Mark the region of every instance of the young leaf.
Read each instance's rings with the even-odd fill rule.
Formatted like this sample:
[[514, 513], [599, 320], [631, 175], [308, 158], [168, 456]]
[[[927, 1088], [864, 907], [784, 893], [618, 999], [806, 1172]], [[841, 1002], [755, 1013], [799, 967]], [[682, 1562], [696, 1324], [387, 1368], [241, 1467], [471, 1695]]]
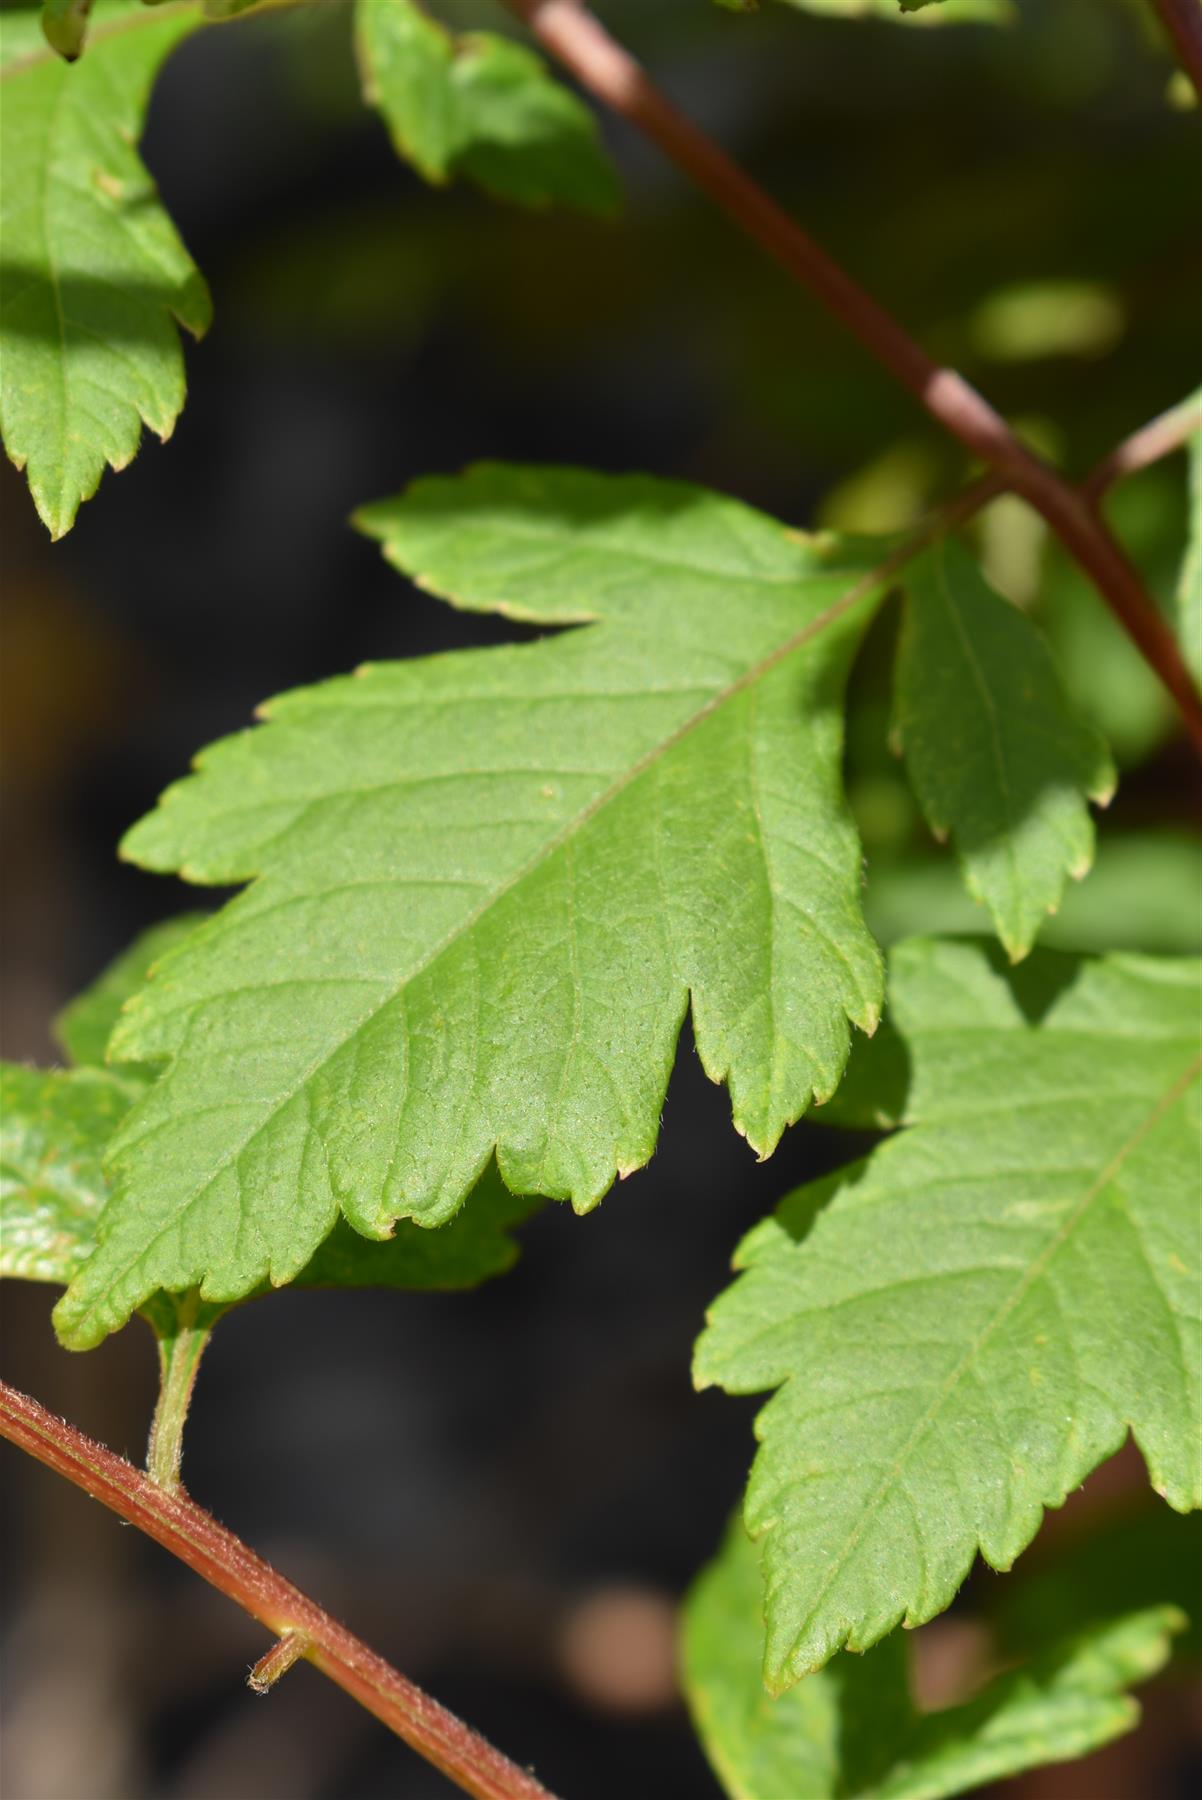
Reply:
[[761, 1678], [762, 1625], [757, 1561], [751, 1541], [736, 1523], [718, 1556], [699, 1577], [686, 1600], [683, 1624], [684, 1690], [704, 1749], [731, 1800], [776, 1800], [795, 1795], [810, 1800], [940, 1800], [1033, 1767], [1079, 1757], [1135, 1727], [1140, 1710], [1124, 1689], [1155, 1674], [1167, 1662], [1171, 1634], [1180, 1629], [1184, 1618], [1173, 1606], [1154, 1607], [1097, 1623], [993, 1682], [972, 1701], [924, 1716], [916, 1711], [908, 1693], [905, 1640], [897, 1632], [861, 1658], [843, 1655], [775, 1701], [765, 1693]]
[[1048, 913], [1056, 910], [1068, 875], [1082, 877], [1092, 863], [1094, 832], [1085, 796], [1105, 804], [1116, 780], [1108, 753], [1096, 732], [1072, 713], [1044, 640], [1022, 613], [990, 589], [970, 555], [954, 542], [935, 545], [911, 565], [905, 578], [906, 605], [896, 667], [896, 724], [915, 791], [932, 830], [953, 836], [969, 894], [986, 905], [1011, 960], [1025, 957]]
[[156, 190], [135, 149], [152, 80], [169, 51], [201, 22], [195, 10], [160, 16], [129, 0], [94, 7], [88, 51], [74, 64], [58, 59], [43, 40], [36, 9], [0, 14], [0, 77], [4, 81], [0, 147], [3, 283], [0, 425], [8, 455], [26, 474], [38, 512], [55, 539], [69, 530], [81, 502], [94, 493], [106, 464], [120, 470], [134, 457], [144, 422], [162, 438], [169, 437], [184, 401], [184, 367], [176, 322], [199, 337], [210, 322], [208, 291], [156, 197]]
[[699, 1054], [711, 1078], [729, 1083], [736, 1125], [763, 1156], [812, 1099], [833, 1092], [849, 1049], [849, 1019], [871, 1031], [880, 1005], [879, 955], [860, 918], [859, 846], [841, 793], [841, 691], [866, 610], [842, 599], [857, 585], [855, 560], [731, 501], [677, 483], [486, 466], [461, 478], [428, 481], [360, 516], [396, 564], [460, 605], [551, 625], [587, 625], [531, 644], [377, 666], [270, 703], [265, 726], [217, 744], [125, 842], [134, 861], [198, 881], [254, 883], [167, 959], [117, 1028], [116, 1055], [171, 1062], [113, 1144], [118, 1190], [105, 1218], [102, 1246], [59, 1309], [59, 1329], [73, 1345], [96, 1343], [154, 1288], [203, 1287], [213, 1301], [293, 1278], [343, 1213], [365, 1236], [386, 1237], [401, 1216], [437, 1224], [452, 1214], [497, 1147], [502, 1176], [514, 1191], [568, 1198], [582, 1211], [652, 1154], [676, 1038], [691, 995]]
[[120, 1078], [97, 1070], [44, 1071], [0, 1063], [0, 1276], [67, 1284], [86, 1258], [94, 1243], [96, 1221], [108, 1197], [101, 1164], [104, 1148], [132, 1102], [131, 1090]]
[[398, 151], [431, 182], [442, 183], [459, 174], [495, 196], [535, 207], [561, 202], [601, 215], [615, 211], [619, 195], [616, 175], [601, 146], [592, 112], [552, 76], [539, 56], [510, 40], [483, 32], [455, 37], [429, 17], [415, 0], [357, 0], [355, 29], [366, 99], [382, 113]]
[[861, 1162], [796, 1192], [739, 1247], [740, 1277], [715, 1305], [697, 1351], [697, 1379], [738, 1393], [781, 1388], [759, 1419], [761, 1442], [746, 1500], [747, 1524], [761, 1543], [767, 1593], [766, 1680], [777, 1690], [822, 1665], [841, 1645], [865, 1649], [901, 1620], [920, 1624], [946, 1607], [979, 1548], [993, 1567], [1009, 1568], [1042, 1518], [1133, 1430], [1157, 1490], [1179, 1511], [1202, 1503], [1199, 1432], [1200, 1160], [1199, 962], [1118, 955], [1095, 963], [1044, 951], [1008, 977], [982, 946], [916, 941], [891, 954], [890, 1023], [847, 1084], [852, 1097], [881, 1096], [878, 1112], [907, 1126]]

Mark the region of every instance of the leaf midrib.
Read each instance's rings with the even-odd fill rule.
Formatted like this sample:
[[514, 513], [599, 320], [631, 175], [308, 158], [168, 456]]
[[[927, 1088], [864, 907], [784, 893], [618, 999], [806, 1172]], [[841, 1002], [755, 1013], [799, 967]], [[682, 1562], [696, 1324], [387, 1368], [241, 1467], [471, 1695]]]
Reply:
[[804, 1633], [814, 1624], [823, 1600], [855, 1552], [919, 1442], [991, 1338], [1027, 1294], [1074, 1231], [1100, 1192], [1107, 1188], [1132, 1153], [1202, 1073], [1202, 1054], [1198, 1054], [1175, 1081], [1167, 1088], [1131, 1135], [1125, 1140], [1070, 1211], [999, 1308], [978, 1333], [940, 1387], [864, 1506], [857, 1524], [830, 1564], [796, 1633], [786, 1668]]
[[[453, 944], [473, 931], [483, 917], [587, 825], [601, 811], [730, 700], [747, 690], [837, 621], [856, 604], [870, 597], [894, 575], [893, 564], [869, 571], [844, 594], [720, 690], [564, 824], [511, 875], [413, 965], [387, 996], [374, 1001], [331, 1045], [326, 1043], [259, 1124], [231, 1149], [180, 1199], [169, 1218], [122, 1268], [112, 1282], [127, 1276], [177, 1224], [197, 1196], [245, 1152], [323, 1067], [382, 1009], [402, 994]], [[92, 1303], [79, 1323], [93, 1315], [97, 1305]], [[861, 989], [861, 1000], [871, 1000]]]

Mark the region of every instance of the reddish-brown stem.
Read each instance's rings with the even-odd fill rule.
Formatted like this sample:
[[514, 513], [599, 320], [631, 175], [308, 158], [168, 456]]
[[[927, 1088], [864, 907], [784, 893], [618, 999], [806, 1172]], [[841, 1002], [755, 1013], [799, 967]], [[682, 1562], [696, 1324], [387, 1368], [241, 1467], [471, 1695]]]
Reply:
[[1179, 60], [1191, 79], [1200, 103], [1202, 103], [1202, 5], [1199, 0], [1153, 0], [1154, 5]]
[[552, 1800], [547, 1789], [373, 1652], [178, 1489], [169, 1492], [120, 1457], [45, 1410], [36, 1402], [0, 1381], [0, 1433], [149, 1535], [281, 1639], [299, 1634], [306, 1658], [464, 1791], [480, 1800]]
[[1082, 492], [1095, 504], [1116, 483], [1182, 448], [1194, 433], [1202, 430], [1202, 396], [1194, 396], [1158, 416], [1123, 440], [1095, 466], [1082, 485]]
[[936, 364], [878, 302], [862, 288], [702, 130], [673, 107], [635, 60], [578, 0], [506, 0], [544, 47], [600, 100], [637, 126], [747, 235], [811, 293], [902, 383], [937, 421], [1041, 513], [1085, 571], [1176, 702], [1196, 747], [1202, 754], [1202, 704], [1173, 637], [1137, 573], [1086, 498], [1021, 443], [995, 409], [956, 371]]

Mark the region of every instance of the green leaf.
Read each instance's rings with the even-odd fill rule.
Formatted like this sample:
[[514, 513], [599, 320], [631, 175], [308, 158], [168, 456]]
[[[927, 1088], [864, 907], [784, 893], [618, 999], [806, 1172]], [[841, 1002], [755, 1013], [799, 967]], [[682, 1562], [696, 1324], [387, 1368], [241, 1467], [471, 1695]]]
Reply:
[[157, 199], [155, 187], [136, 151], [151, 83], [169, 51], [201, 22], [195, 10], [159, 16], [121, 0], [94, 7], [88, 52], [72, 65], [57, 59], [42, 40], [36, 10], [0, 14], [0, 76], [4, 81], [0, 145], [3, 281], [0, 425], [8, 455], [26, 474], [38, 512], [55, 539], [69, 530], [81, 502], [93, 495], [106, 465], [122, 469], [136, 453], [143, 423], [168, 438], [184, 402], [184, 364], [175, 322], [199, 337], [211, 318], [207, 289]]
[[[1189, 437], [1187, 445], [1189, 496], [1189, 533], [1175, 597], [1178, 634], [1186, 664], [1196, 681], [1202, 686], [1202, 421]], [[1202, 389], [1194, 398], [1202, 414]]]
[[[0, 1063], [0, 1276], [67, 1285], [92, 1253], [109, 1191], [102, 1164], [109, 1142], [137, 1096], [141, 1083], [96, 1070], [46, 1071]], [[488, 1169], [452, 1222], [433, 1232], [405, 1223], [387, 1243], [369, 1242], [341, 1221], [294, 1280], [303, 1287], [385, 1287], [409, 1290], [470, 1288], [512, 1267], [520, 1251], [510, 1231], [541, 1204], [537, 1199], [510, 1194], [494, 1169]], [[248, 1296], [273, 1291], [265, 1283]], [[155, 1299], [147, 1295], [143, 1312]]]
[[1202, 1513], [1178, 1514], [1140, 1495], [1138, 1512], [1129, 1504], [1104, 1508], [1083, 1532], [1081, 1527], [1035, 1547], [1022, 1577], [996, 1584], [989, 1596], [991, 1618], [1006, 1657], [1045, 1645], [1052, 1621], [1057, 1633], [1081, 1631], [1118, 1612], [1129, 1612], [1152, 1604], [1176, 1606], [1190, 1621], [1175, 1646], [1175, 1659], [1202, 1659], [1202, 1609], [1198, 1604], [1197, 1570], [1202, 1566]]
[[[154, 1077], [147, 1065], [127, 1061], [111, 1072], [102, 1068], [107, 1041], [122, 1008], [169, 949], [190, 937], [207, 915], [191, 914], [167, 920], [143, 933], [60, 1017], [57, 1034], [78, 1068], [72, 1071], [40, 1070], [0, 1063], [0, 1275], [67, 1284], [95, 1247], [98, 1221], [111, 1192], [102, 1166], [113, 1133]], [[404, 1289], [470, 1288], [512, 1266], [519, 1252], [510, 1230], [540, 1206], [538, 1199], [513, 1195], [490, 1166], [475, 1186], [465, 1206], [449, 1224], [434, 1232], [406, 1223], [385, 1243], [369, 1241], [340, 1221], [295, 1279], [302, 1286], [380, 1286]], [[149, 1295], [143, 1312], [157, 1303]]]
[[767, 1680], [777, 1689], [819, 1667], [843, 1644], [863, 1650], [899, 1622], [922, 1623], [946, 1607], [979, 1549], [995, 1568], [1009, 1568], [1042, 1518], [1133, 1430], [1157, 1490], [1179, 1511], [1202, 1502], [1199, 1433], [1200, 1164], [1199, 962], [1120, 955], [1094, 962], [1043, 951], [1008, 976], [983, 946], [915, 941], [891, 953], [889, 1024], [850, 1073], [840, 1116], [849, 1121], [874, 1097], [878, 1122], [896, 1116], [906, 1127], [863, 1160], [797, 1192], [743, 1241], [735, 1265], [745, 1272], [717, 1302], [697, 1350], [697, 1381], [742, 1393], [781, 1388], [759, 1419], [761, 1442], [747, 1496], [746, 1521], [761, 1544], [768, 1599]]
[[614, 212], [619, 198], [616, 175], [601, 146], [590, 109], [551, 76], [541, 58], [522, 46], [492, 34], [451, 35], [412, 0], [357, 0], [355, 30], [366, 99], [382, 113], [398, 151], [431, 182], [442, 183], [459, 174], [491, 194], [529, 206], [565, 203], [600, 215]]
[[[139, 990], [157, 962], [190, 934], [205, 920], [205, 913], [187, 913], [166, 920], [144, 931], [127, 950], [117, 957], [86, 990], [65, 1008], [56, 1022], [55, 1035], [73, 1064], [79, 1067], [104, 1068], [108, 1041], [127, 1001]], [[136, 1066], [125, 1065], [121, 1071], [127, 1078]]]
[[386, 1287], [410, 1290], [471, 1288], [513, 1267], [520, 1250], [510, 1231], [543, 1205], [537, 1197], [513, 1195], [491, 1164], [473, 1189], [462, 1209], [447, 1223], [432, 1231], [408, 1222], [400, 1224], [391, 1240], [377, 1243], [365, 1238], [341, 1220], [295, 1279], [295, 1285], [310, 1287]]
[[[1202, 838], [1178, 830], [1101, 835], [1095, 866], [1085, 880], [1069, 887], [1059, 912], [1047, 919], [1038, 937], [1045, 946], [1099, 953], [1113, 949], [1202, 954]], [[865, 899], [866, 920], [878, 942], [887, 946], [914, 934], [967, 935], [979, 931], [980, 915], [947, 861], [927, 858], [891, 862], [884, 857], [870, 867]]]
[[107, 1188], [101, 1164], [104, 1148], [132, 1102], [131, 1088], [116, 1076], [95, 1070], [43, 1071], [0, 1063], [0, 1276], [66, 1284], [86, 1259], [94, 1242], [96, 1221], [107, 1200]]
[[989, 1684], [974, 1700], [923, 1717], [908, 1697], [905, 1639], [898, 1632], [861, 1658], [844, 1655], [776, 1700], [765, 1693], [760, 1672], [763, 1633], [756, 1554], [742, 1527], [735, 1525], [717, 1557], [698, 1578], [685, 1601], [682, 1658], [685, 1693], [701, 1742], [723, 1787], [734, 1800], [938, 1800], [1043, 1764], [1079, 1757], [1135, 1727], [1140, 1709], [1123, 1690], [1161, 1670], [1184, 1617], [1173, 1607], [1154, 1607], [1096, 1624]]
[[1047, 914], [1057, 909], [1068, 874], [1080, 879], [1093, 861], [1094, 831], [1085, 796], [1105, 804], [1115, 788], [1114, 768], [1099, 735], [1072, 712], [1044, 640], [1024, 615], [989, 588], [971, 556], [954, 541], [935, 545], [911, 565], [905, 578], [906, 602], [895, 676], [895, 719], [912, 783], [929, 824], [939, 837], [952, 834], [969, 893], [985, 905], [1012, 960], [1026, 956]]
[[427, 481], [359, 517], [397, 565], [459, 605], [550, 625], [591, 624], [528, 644], [378, 666], [269, 703], [265, 726], [217, 744], [125, 842], [133, 861], [199, 881], [254, 884], [167, 958], [118, 1026], [113, 1054], [171, 1063], [113, 1145], [118, 1191], [106, 1215], [103, 1245], [58, 1311], [64, 1338], [83, 1348], [120, 1324], [148, 1290], [204, 1284], [205, 1299], [233, 1299], [264, 1279], [291, 1280], [343, 1214], [365, 1236], [386, 1237], [397, 1219], [446, 1220], [497, 1149], [502, 1176], [513, 1191], [568, 1198], [582, 1211], [652, 1155], [676, 1038], [691, 995], [698, 1052], [709, 1075], [730, 1085], [735, 1123], [762, 1157], [811, 1100], [834, 1092], [849, 1048], [849, 1019], [871, 1031], [881, 1002], [879, 955], [861, 919], [859, 848], [840, 788], [842, 686], [867, 610], [842, 598], [869, 591], [852, 552], [798, 535], [746, 507], [680, 483], [485, 466], [457, 479]]
[[[1015, 17], [1014, 0], [784, 0], [785, 4], [804, 11], [850, 18], [878, 18], [902, 24], [943, 25], [966, 23], [1007, 23]], [[733, 10], [753, 10], [757, 0], [719, 0], [719, 4], [730, 4]], [[922, 18], [914, 17], [921, 11]]]
[[42, 31], [48, 44], [68, 61], [75, 60], [82, 51], [93, 0], [44, 0], [42, 8]]

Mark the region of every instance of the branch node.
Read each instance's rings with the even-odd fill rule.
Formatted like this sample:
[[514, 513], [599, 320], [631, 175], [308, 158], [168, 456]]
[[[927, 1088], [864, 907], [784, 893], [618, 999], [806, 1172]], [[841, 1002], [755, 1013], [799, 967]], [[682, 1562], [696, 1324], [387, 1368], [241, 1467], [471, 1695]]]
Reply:
[[284, 1632], [278, 1640], [255, 1664], [247, 1675], [247, 1684], [256, 1695], [264, 1696], [298, 1661], [305, 1657], [311, 1646], [311, 1641], [302, 1631], [290, 1629]]

